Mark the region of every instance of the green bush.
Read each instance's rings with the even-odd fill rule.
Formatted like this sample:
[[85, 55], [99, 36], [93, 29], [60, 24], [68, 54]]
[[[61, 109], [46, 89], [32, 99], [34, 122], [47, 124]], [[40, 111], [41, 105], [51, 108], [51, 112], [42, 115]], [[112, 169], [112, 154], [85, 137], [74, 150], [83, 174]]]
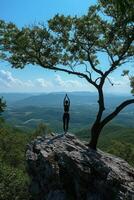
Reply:
[[111, 145], [107, 151], [108, 152], [122, 158], [127, 161], [127, 162], [133, 166], [134, 166], [134, 146], [132, 144], [124, 142], [121, 142], [113, 140], [111, 144]]
[[28, 190], [29, 177], [27, 174], [25, 164], [26, 166], [25, 160], [25, 156], [26, 144], [32, 140], [33, 139], [40, 135], [44, 135], [48, 134], [49, 131], [45, 124], [39, 124], [39, 125], [35, 131], [31, 133], [26, 133], [21, 130], [12, 127], [7, 124], [2, 120], [1, 119], [0, 130], [0, 164], [1, 162], [0, 169], [0, 200], [29, 200], [30, 198]]
[[8, 166], [2, 163], [0, 166], [0, 199], [3, 200], [29, 200], [30, 197], [28, 191], [28, 178], [21, 169], [13, 168], [8, 165]]

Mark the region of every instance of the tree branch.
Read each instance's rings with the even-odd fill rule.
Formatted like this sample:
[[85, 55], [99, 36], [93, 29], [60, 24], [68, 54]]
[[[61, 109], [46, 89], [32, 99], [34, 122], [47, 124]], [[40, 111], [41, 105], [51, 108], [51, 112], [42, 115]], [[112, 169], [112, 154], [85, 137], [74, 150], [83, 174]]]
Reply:
[[114, 84], [110, 79], [111, 78], [107, 77], [108, 80], [112, 87]]
[[91, 80], [93, 79], [89, 79], [91, 78], [86, 75], [86, 74], [79, 72], [73, 71], [66, 69], [56, 67], [52, 66], [53, 67], [49, 66], [46, 66], [41, 62], [39, 58], [37, 58], [40, 66], [41, 66], [46, 69], [55, 70], [53, 71], [58, 71], [67, 72], [65, 73], [76, 75], [82, 78], [84, 78], [91, 84], [96, 88], [98, 88], [98, 85], [93, 81]]
[[88, 47], [88, 49], [85, 49], [85, 46], [84, 48], [82, 44], [81, 47], [85, 52], [86, 50], [86, 52], [88, 56], [88, 60], [92, 69], [97, 73], [101, 75], [102, 76], [103, 76], [103, 72], [95, 67], [94, 62], [93, 64], [92, 60], [90, 56], [90, 53], [89, 52], [94, 44], [94, 41], [91, 46], [90, 44]]
[[103, 76], [103, 72], [95, 67], [94, 63], [93, 63], [91, 58], [89, 54], [89, 51], [88, 53], [88, 60], [91, 66], [91, 67], [94, 71], [102, 76]]
[[85, 72], [89, 74], [90, 79], [92, 80], [92, 71], [91, 73], [88, 69], [88, 67], [86, 63], [82, 63], [85, 67]]
[[129, 49], [134, 39], [134, 36], [132, 36], [132, 37], [127, 39], [124, 43], [122, 49], [123, 49], [122, 53], [118, 56], [118, 59], [114, 61], [112, 55], [109, 55], [108, 50], [107, 52], [111, 59], [112, 60], [113, 60], [111, 67], [104, 73], [105, 79], [115, 68], [116, 70], [116, 68], [120, 63], [121, 59], [122, 61], [125, 55], [127, 51], [128, 52]]
[[102, 78], [101, 77], [97, 77], [99, 78], [96, 78], [95, 82], [96, 84], [98, 80]]
[[116, 108], [115, 110], [104, 119], [103, 119], [101, 123], [102, 127], [103, 127], [117, 115], [119, 114], [121, 110], [122, 110], [127, 106], [133, 103], [134, 103], [134, 99], [129, 99], [131, 100], [127, 100], [122, 103], [117, 107]]
[[48, 68], [50, 69], [59, 71], [66, 72], [70, 74], [76, 75], [82, 78], [82, 77], [86, 79], [86, 80], [97, 88], [98, 86], [95, 82], [90, 79], [86, 74], [80, 72], [72, 71], [69, 70], [56, 67], [51, 67], [53, 68]]

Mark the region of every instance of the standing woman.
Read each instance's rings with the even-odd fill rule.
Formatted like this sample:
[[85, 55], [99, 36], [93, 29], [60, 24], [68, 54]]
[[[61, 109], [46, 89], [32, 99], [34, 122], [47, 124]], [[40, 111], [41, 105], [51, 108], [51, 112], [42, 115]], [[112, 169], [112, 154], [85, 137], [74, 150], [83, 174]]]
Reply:
[[64, 108], [63, 121], [63, 125], [64, 133], [66, 134], [68, 130], [70, 117], [69, 113], [70, 101], [70, 100], [67, 94], [66, 94], [64, 98], [63, 104]]

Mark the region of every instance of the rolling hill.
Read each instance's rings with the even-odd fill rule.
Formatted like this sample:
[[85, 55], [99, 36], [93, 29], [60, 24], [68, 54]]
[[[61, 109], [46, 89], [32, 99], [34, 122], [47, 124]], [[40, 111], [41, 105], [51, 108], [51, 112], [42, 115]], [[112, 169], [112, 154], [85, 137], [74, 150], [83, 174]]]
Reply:
[[[64, 93], [37, 94], [30, 96], [32, 94], [9, 94], [3, 95], [8, 102], [10, 102], [4, 115], [5, 118], [9, 123], [18, 127], [27, 128], [35, 128], [40, 122], [44, 122], [54, 130], [58, 132], [58, 131], [62, 132], [62, 123], [63, 107], [63, 103]], [[69, 95], [71, 101], [70, 114], [71, 117], [70, 122], [70, 131], [74, 131], [92, 124], [95, 118], [97, 111], [98, 106], [97, 103], [97, 93], [79, 92], [70, 92]], [[112, 122], [117, 123], [127, 127], [134, 127], [134, 105], [131, 105], [122, 111]], [[130, 98], [125, 96], [117, 96], [107, 95], [105, 99], [106, 103], [106, 110], [104, 116], [111, 112], [115, 107], [125, 99]], [[27, 97], [25, 96], [30, 95]]]

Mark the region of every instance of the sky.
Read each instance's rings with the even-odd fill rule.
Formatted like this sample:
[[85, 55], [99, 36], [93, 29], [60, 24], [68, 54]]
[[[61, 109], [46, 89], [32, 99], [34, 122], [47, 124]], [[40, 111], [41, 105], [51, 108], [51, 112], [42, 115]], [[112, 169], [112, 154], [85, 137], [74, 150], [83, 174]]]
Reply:
[[[17, 69], [11, 68], [10, 64], [2, 61], [0, 61], [0, 92], [49, 92], [66, 91], [64, 92], [71, 91], [85, 91], [96, 92], [95, 88], [93, 87], [87, 82], [75, 76], [70, 75], [60, 72], [56, 72], [45, 70], [39, 66], [35, 66], [29, 65], [22, 69]], [[96, 0], [34, 0], [0, 0], [0, 18], [8, 22], [12, 22], [16, 24], [20, 28], [24, 26], [40, 22], [47, 24], [47, 20], [48, 20], [58, 13], [60, 14], [69, 15], [73, 16], [76, 15], [80, 16], [87, 13], [89, 6], [95, 4]], [[130, 92], [129, 79], [121, 77], [122, 69], [118, 69], [115, 73], [111, 74], [109, 78], [114, 82], [114, 86], [111, 86], [107, 80], [105, 87], [105, 92], [108, 93], [122, 94], [123, 93], [129, 94]], [[100, 55], [101, 60], [103, 65], [105, 65], [105, 59]]]

